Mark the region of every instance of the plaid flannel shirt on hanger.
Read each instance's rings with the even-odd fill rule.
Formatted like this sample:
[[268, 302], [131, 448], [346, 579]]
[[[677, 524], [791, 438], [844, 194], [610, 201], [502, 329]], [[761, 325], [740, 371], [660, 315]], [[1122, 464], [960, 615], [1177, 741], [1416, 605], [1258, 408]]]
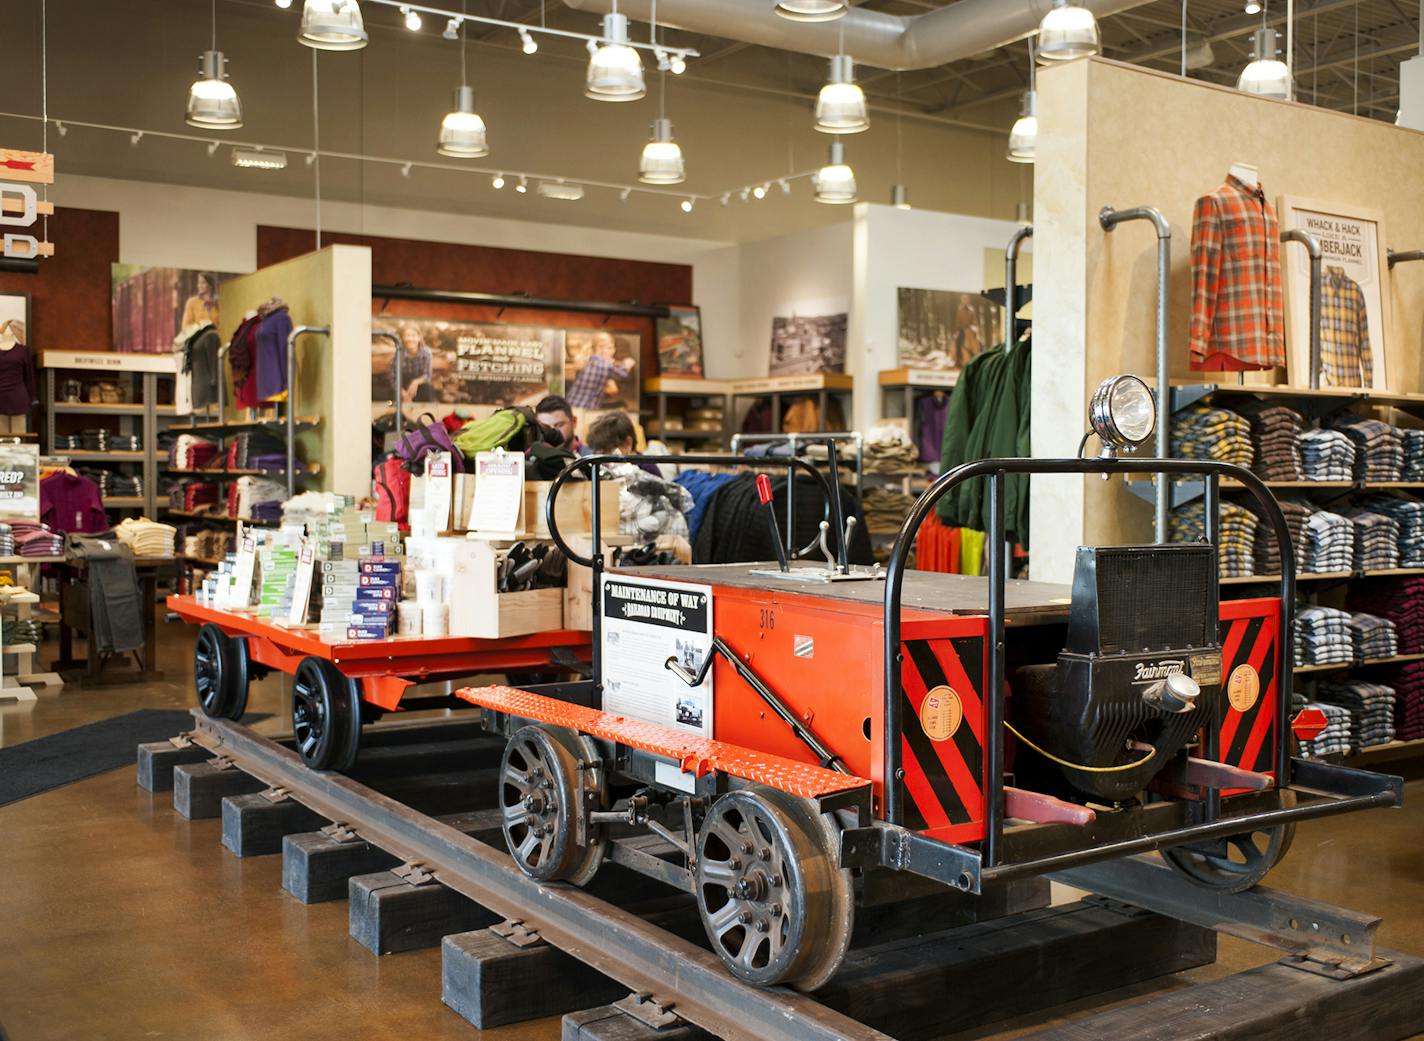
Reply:
[[1361, 287], [1338, 266], [1329, 266], [1322, 279], [1321, 294], [1321, 340], [1322, 384], [1340, 387], [1373, 387], [1373, 367], [1366, 302]]

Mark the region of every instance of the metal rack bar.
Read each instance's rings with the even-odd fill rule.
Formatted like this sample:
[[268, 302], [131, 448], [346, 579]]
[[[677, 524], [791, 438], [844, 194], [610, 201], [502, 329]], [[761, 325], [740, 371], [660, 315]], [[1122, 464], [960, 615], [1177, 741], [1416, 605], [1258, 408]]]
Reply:
[[609, 302], [566, 300], [518, 295], [427, 289], [405, 286], [372, 285], [372, 298], [460, 304], [539, 310], [549, 310], [648, 318], [661, 318], [670, 315], [669, 307], [662, 305], [644, 305], [631, 302]]
[[296, 343], [302, 335], [330, 335], [330, 327], [299, 325], [294, 328], [287, 338], [287, 391], [286, 414], [286, 479], [288, 500], [295, 496], [296, 476], [295, 440], [296, 434], [295, 425], [297, 389], [296, 384]]
[[1412, 262], [1424, 260], [1424, 250], [1397, 251], [1390, 249], [1387, 252], [1387, 259], [1388, 267], [1392, 270], [1397, 263]]
[[1302, 229], [1297, 228], [1281, 233], [1281, 242], [1296, 242], [1305, 246], [1308, 252], [1310, 265], [1309, 314], [1310, 326], [1309, 349], [1309, 386], [1313, 389], [1319, 389], [1322, 363], [1321, 348], [1321, 314], [1323, 263], [1321, 246], [1317, 238]]
[[1007, 353], [1015, 344], [1016, 317], [1018, 309], [1017, 262], [1022, 243], [1033, 235], [1033, 225], [1024, 225], [1015, 231], [1007, 244], [1005, 258], [1005, 304], [1006, 308], [1004, 338], [1004, 346]]

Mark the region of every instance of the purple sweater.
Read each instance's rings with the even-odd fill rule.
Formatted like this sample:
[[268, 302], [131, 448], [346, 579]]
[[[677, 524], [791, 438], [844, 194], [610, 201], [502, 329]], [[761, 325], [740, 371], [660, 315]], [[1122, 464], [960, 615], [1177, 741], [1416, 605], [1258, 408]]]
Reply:
[[106, 531], [109, 526], [98, 485], [86, 478], [63, 471], [58, 471], [40, 481], [41, 519], [52, 531], [60, 533]]

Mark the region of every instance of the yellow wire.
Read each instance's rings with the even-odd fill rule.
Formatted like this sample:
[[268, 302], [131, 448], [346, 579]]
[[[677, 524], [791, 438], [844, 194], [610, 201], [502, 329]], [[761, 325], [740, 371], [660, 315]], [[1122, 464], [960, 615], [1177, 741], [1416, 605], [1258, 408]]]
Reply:
[[1004, 726], [1020, 741], [1035, 752], [1058, 764], [1071, 769], [1092, 773], [1112, 773], [1128, 771], [1144, 765], [1158, 753], [1154, 748], [1142, 758], [1131, 763], [1108, 767], [1095, 767], [1076, 764], [1056, 756], [1040, 747], [1022, 734], [1005, 720]]

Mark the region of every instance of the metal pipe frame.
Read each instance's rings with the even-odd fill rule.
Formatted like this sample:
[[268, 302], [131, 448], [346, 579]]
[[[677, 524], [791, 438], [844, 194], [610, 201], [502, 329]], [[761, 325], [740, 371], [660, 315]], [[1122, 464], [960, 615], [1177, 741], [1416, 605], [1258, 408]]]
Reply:
[[1296, 573], [1288, 525], [1271, 491], [1251, 470], [1231, 464], [1196, 460], [1102, 457], [1094, 459], [1045, 459], [1008, 458], [971, 461], [943, 474], [918, 498], [902, 525], [886, 568], [884, 622], [883, 820], [894, 826], [903, 824], [901, 745], [903, 722], [901, 687], [901, 612], [905, 570], [920, 526], [939, 499], [952, 488], [974, 477], [990, 477], [989, 531], [985, 537], [989, 556], [988, 593], [989, 655], [985, 698], [986, 728], [985, 824], [984, 863], [989, 870], [997, 867], [1003, 820], [1003, 740], [1005, 664], [1004, 644], [1006, 575], [1003, 566], [1003, 481], [1007, 474], [1157, 474], [1164, 478], [1178, 474], [1223, 477], [1238, 480], [1259, 502], [1272, 526], [1282, 561], [1279, 600], [1281, 620], [1276, 667], [1275, 745], [1274, 766], [1277, 787], [1289, 786], [1291, 778], [1289, 715], [1292, 668], [1293, 629]]
[[[1144, 220], [1153, 223], [1157, 237], [1157, 296], [1156, 305], [1157, 425], [1156, 448], [1158, 457], [1165, 460], [1169, 455], [1169, 419], [1171, 412], [1167, 323], [1170, 309], [1170, 249], [1171, 227], [1159, 209], [1146, 206], [1120, 210], [1105, 205], [1099, 214], [1099, 222], [1105, 232], [1110, 233], [1122, 222]], [[1156, 477], [1155, 522], [1155, 538], [1158, 543], [1166, 542], [1169, 504], [1169, 484], [1166, 473]]]
[[1311, 389], [1319, 389], [1322, 363], [1321, 346], [1321, 316], [1323, 261], [1322, 249], [1317, 238], [1302, 229], [1296, 228], [1281, 233], [1281, 242], [1298, 242], [1308, 250], [1310, 268], [1309, 309], [1310, 330], [1309, 343], [1309, 385]]
[[[863, 494], [863, 435], [857, 431], [850, 432], [734, 434], [729, 445], [732, 455], [740, 455], [743, 444], [789, 444], [792, 456], [799, 456], [798, 446], [802, 444], [824, 444], [828, 446], [828, 457], [835, 454], [835, 445], [842, 443], [851, 443], [855, 451], [856, 492], [858, 500]], [[788, 466], [788, 488], [784, 537], [789, 559], [798, 559], [813, 554], [820, 540], [814, 537], [805, 547], [798, 550], [793, 543], [794, 506], [796, 494], [792, 471]], [[838, 496], [826, 504], [825, 519], [841, 529], [844, 544], [843, 517], [836, 516], [841, 510]], [[843, 572], [849, 570], [843, 546], [838, 562]]]
[[297, 325], [289, 335], [287, 342], [287, 378], [286, 425], [286, 479], [288, 500], [294, 496], [296, 487], [295, 424], [297, 391], [296, 382], [296, 342], [304, 335], [315, 335], [330, 336], [330, 326]]
[[1018, 310], [1017, 263], [1022, 243], [1033, 235], [1033, 226], [1029, 224], [1021, 227], [1014, 232], [1007, 245], [1005, 259], [1005, 301], [1006, 311], [1004, 337], [1004, 348], [1007, 353], [1015, 344], [1016, 315]]
[[398, 436], [404, 432], [403, 389], [402, 371], [403, 357], [403, 345], [397, 335], [383, 330], [372, 330], [372, 338], [383, 338], [391, 342], [395, 350], [393, 404], [395, 410], [396, 424], [395, 431]]
[[646, 318], [663, 318], [670, 314], [669, 307], [662, 305], [644, 305], [628, 302], [604, 302], [554, 299], [519, 295], [428, 289], [406, 286], [373, 285], [372, 298], [403, 300], [537, 310], [549, 310]]
[[1424, 260], [1424, 250], [1396, 251], [1391, 249], [1386, 251], [1388, 267], [1392, 270], [1398, 263], [1413, 262]]

